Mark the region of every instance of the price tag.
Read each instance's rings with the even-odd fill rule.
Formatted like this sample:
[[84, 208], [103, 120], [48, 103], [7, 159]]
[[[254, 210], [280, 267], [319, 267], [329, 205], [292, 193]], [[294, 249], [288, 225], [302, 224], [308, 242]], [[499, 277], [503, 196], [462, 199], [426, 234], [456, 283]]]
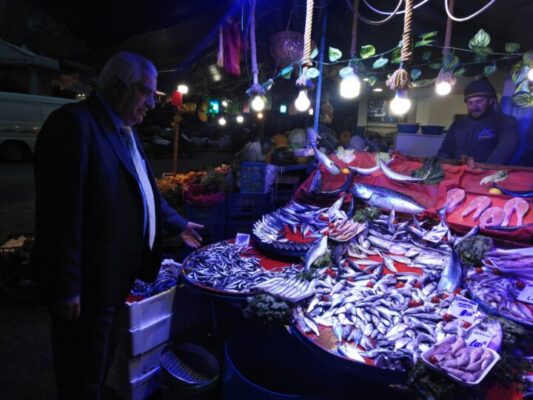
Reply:
[[531, 304], [533, 304], [533, 286], [531, 285], [526, 285], [524, 288], [517, 297], [517, 300]]
[[449, 231], [449, 228], [445, 226], [441, 225], [436, 225], [428, 232], [424, 235], [423, 240], [425, 240], [434, 243], [438, 243], [446, 236]]
[[492, 334], [477, 328], [474, 328], [471, 332], [466, 342], [468, 346], [475, 347], [487, 347], [490, 343], [492, 339]]
[[250, 238], [250, 234], [238, 233], [236, 234], [235, 245], [243, 247], [247, 247], [249, 246]]
[[448, 313], [458, 318], [468, 322], [473, 323], [475, 319], [475, 314], [478, 307], [477, 303], [462, 296], [457, 295], [448, 310]]

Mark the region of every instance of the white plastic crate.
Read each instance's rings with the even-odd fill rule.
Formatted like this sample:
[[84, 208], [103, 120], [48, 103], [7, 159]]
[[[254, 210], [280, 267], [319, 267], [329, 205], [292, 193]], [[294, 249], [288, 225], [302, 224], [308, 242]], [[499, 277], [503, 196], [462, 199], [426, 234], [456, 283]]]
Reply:
[[168, 341], [170, 338], [172, 313], [156, 321], [151, 324], [135, 330], [127, 330], [123, 332], [122, 344], [123, 342], [122, 351], [130, 356], [135, 356], [153, 349], [164, 342]]
[[129, 357], [123, 353], [117, 352], [112, 367], [113, 372], [121, 382], [131, 382], [138, 379], [150, 371], [159, 366], [159, 360], [161, 352], [164, 346], [168, 344], [168, 341], [166, 341], [152, 349], [133, 357]]
[[155, 368], [131, 382], [119, 381], [116, 376], [110, 375], [109, 384], [114, 391], [119, 395], [122, 400], [145, 400], [155, 393], [160, 387], [159, 372], [159, 365]]
[[150, 325], [164, 317], [172, 314], [173, 305], [176, 289], [175, 285], [174, 287], [158, 294], [140, 301], [131, 302], [126, 302], [128, 317], [128, 330], [138, 330]]

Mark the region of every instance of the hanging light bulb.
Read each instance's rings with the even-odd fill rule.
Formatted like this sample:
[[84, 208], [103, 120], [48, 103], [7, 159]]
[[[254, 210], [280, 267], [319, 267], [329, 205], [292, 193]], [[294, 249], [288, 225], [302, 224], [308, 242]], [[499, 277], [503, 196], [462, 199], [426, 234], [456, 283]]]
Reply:
[[257, 95], [252, 99], [251, 104], [252, 109], [258, 112], [260, 112], [264, 110], [265, 106], [265, 101], [264, 97], [260, 96], [261, 95]]
[[407, 113], [411, 106], [411, 102], [407, 95], [407, 90], [397, 90], [395, 96], [390, 104], [390, 109], [393, 114], [400, 115]]
[[527, 75], [529, 81], [533, 81], [533, 68], [530, 68]]
[[314, 109], [313, 108], [309, 108], [308, 113], [310, 115], [314, 115]]
[[177, 87], [177, 91], [183, 94], [184, 95], [188, 94], [189, 90], [188, 86], [184, 84], [179, 84]]
[[257, 114], [257, 118], [260, 119], [264, 118], [263, 117], [263, 113], [262, 112], [258, 112]]
[[224, 126], [225, 126], [227, 122], [225, 118], [224, 117], [220, 117], [218, 121], [219, 125]]
[[447, 95], [451, 92], [452, 88], [452, 86], [449, 82], [445, 81], [440, 81], [442, 82], [437, 82], [436, 87], [436, 93], [441, 96], [443, 96]]
[[244, 117], [242, 115], [238, 115], [236, 118], [236, 122], [239, 123], [243, 123], [244, 121]]
[[355, 98], [359, 96], [361, 87], [361, 83], [359, 77], [354, 73], [350, 73], [343, 78], [340, 84], [340, 95], [344, 98], [351, 99]]
[[307, 110], [310, 106], [310, 101], [305, 90], [301, 90], [297, 98], [294, 103], [295, 106], [298, 111], [303, 112]]

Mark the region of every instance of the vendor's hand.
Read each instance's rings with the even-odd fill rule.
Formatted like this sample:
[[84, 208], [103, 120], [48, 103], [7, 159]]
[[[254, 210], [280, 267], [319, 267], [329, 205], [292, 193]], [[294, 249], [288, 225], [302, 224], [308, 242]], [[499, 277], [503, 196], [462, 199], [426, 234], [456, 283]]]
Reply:
[[79, 295], [75, 297], [58, 303], [57, 303], [54, 309], [55, 314], [60, 318], [67, 320], [71, 320], [79, 318], [80, 314], [80, 297]]
[[201, 229], [205, 227], [203, 225], [192, 222], [188, 222], [185, 228], [180, 234], [181, 239], [189, 246], [193, 248], [197, 248], [200, 247], [202, 241], [202, 237], [197, 233], [195, 229]]

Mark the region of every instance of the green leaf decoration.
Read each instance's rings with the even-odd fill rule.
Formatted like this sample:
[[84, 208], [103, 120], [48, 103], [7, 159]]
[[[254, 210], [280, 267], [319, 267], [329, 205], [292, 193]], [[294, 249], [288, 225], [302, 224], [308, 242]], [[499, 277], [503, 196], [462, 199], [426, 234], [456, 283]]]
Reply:
[[389, 60], [387, 58], [381, 57], [380, 58], [376, 60], [373, 64], [373, 68], [376, 69], [381, 68], [388, 64]]
[[422, 72], [420, 69], [415, 68], [410, 71], [411, 80], [414, 81], [416, 81], [421, 76]]
[[489, 47], [483, 47], [474, 46], [472, 49], [476, 55], [482, 57], [487, 58], [485, 57], [493, 53], [493, 50]]
[[311, 59], [313, 59], [317, 57], [319, 52], [318, 49], [319, 48], [314, 48], [311, 53], [310, 56]]
[[335, 62], [336, 61], [342, 57], [342, 53], [339, 49], [331, 47], [329, 47], [328, 52], [329, 61], [331, 62]]
[[426, 51], [422, 54], [422, 60], [428, 62], [430, 61], [432, 54], [430, 50]]
[[349, 67], [345, 67], [339, 70], [339, 76], [342, 78], [344, 78], [349, 75], [353, 73], [354, 71], [352, 67], [348, 66]]
[[439, 62], [435, 62], [437, 63], [433, 63], [429, 64], [429, 67], [433, 69], [440, 69], [442, 66], [443, 65]]
[[262, 86], [265, 91], [269, 91], [272, 87], [274, 83], [273, 79], [268, 79], [267, 81], [262, 84]]
[[361, 49], [360, 54], [361, 58], [365, 59], [373, 56], [376, 54], [376, 50], [374, 46], [372, 45], [365, 45], [361, 47]]
[[446, 70], [447, 71], [452, 71], [459, 63], [459, 57], [451, 53], [447, 53], [443, 58], [442, 63], [442, 68]]
[[388, 73], [387, 75], [387, 79], [390, 79], [392, 77], [392, 73]]
[[418, 41], [417, 41], [414, 46], [416, 48], [426, 46], [436, 41], [432, 39], [423, 39]]
[[285, 79], [291, 79], [291, 75], [293, 71], [293, 66], [291, 65], [286, 67], [281, 70], [280, 75]]
[[377, 77], [375, 76], [369, 76], [368, 78], [368, 82], [369, 86], [373, 87], [376, 83], [377, 81]]
[[469, 48], [475, 51], [474, 48], [476, 47], [480, 48], [484, 48], [488, 46], [490, 43], [491, 39], [489, 34], [482, 29], [480, 29], [469, 42]]
[[519, 50], [520, 48], [520, 44], [515, 42], [506, 42], [505, 45], [505, 52], [509, 53], [513, 53]]
[[523, 66], [515, 70], [512, 74], [512, 78], [513, 82], [517, 83], [517, 84], [522, 82], [526, 80], [527, 79], [527, 75], [529, 71], [529, 67], [525, 65], [521, 65]]
[[391, 61], [391, 63], [394, 64], [399, 64], [401, 61], [401, 49], [397, 48], [392, 52]]
[[438, 31], [434, 31], [430, 32], [424, 33], [418, 36], [420, 37], [420, 38], [424, 40], [428, 39], [433, 38], [438, 35]]
[[484, 70], [484, 74], [485, 76], [489, 76], [493, 74], [497, 69], [496, 65], [492, 64], [490, 65], [485, 66]]
[[319, 70], [316, 68], [312, 67], [307, 70], [305, 76], [308, 79], [312, 79], [317, 78], [320, 74]]
[[462, 67], [460, 68], [455, 71], [454, 70], [454, 74], [456, 77], [460, 77], [464, 76], [464, 75], [466, 71], [464, 67]]
[[521, 107], [526, 107], [533, 106], [533, 95], [527, 92], [522, 92], [514, 95], [513, 95], [512, 99], [515, 104]]

